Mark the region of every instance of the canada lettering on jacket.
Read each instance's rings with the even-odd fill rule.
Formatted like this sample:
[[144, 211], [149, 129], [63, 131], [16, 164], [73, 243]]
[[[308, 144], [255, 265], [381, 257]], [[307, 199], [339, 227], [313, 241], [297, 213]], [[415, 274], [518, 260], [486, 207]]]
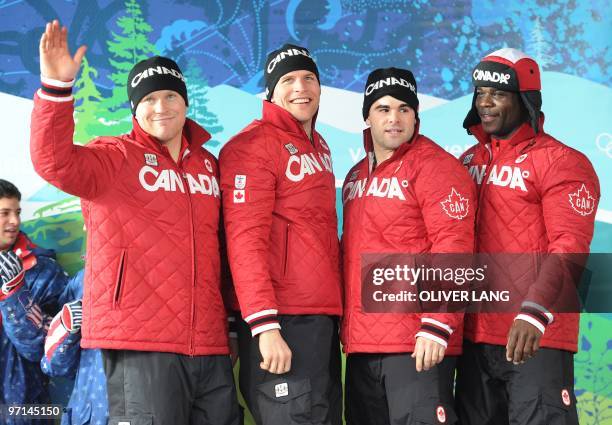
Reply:
[[268, 74], [272, 73], [276, 65], [283, 60], [288, 56], [291, 57], [291, 56], [302, 55], [311, 58], [311, 57], [306, 49], [301, 50], [293, 48], [290, 48], [285, 51], [283, 51], [278, 54], [272, 59], [268, 65], [267, 70]]
[[[383, 178], [373, 177], [370, 185], [364, 195], [390, 199], [397, 198], [403, 201], [407, 200], [402, 190], [401, 185], [397, 177]], [[363, 196], [366, 188], [368, 179], [367, 178], [351, 182], [347, 182], [343, 190], [343, 195], [344, 203]]]
[[[148, 191], [153, 192], [160, 190], [172, 192], [179, 191], [185, 194], [184, 180], [176, 171], [171, 169], [157, 170], [150, 166], [143, 166], [139, 173], [139, 180], [143, 188]], [[199, 193], [205, 195], [211, 195], [217, 198], [220, 196], [219, 185], [215, 176], [210, 176], [198, 173], [197, 178], [188, 173], [184, 173], [185, 179], [187, 181], [189, 192], [193, 194]], [[155, 179], [153, 183], [148, 183], [152, 180], [150, 176]]]
[[448, 203], [448, 209], [451, 214], [456, 214], [461, 215], [465, 213], [467, 213], [468, 206], [464, 203], [455, 200]]
[[486, 81], [498, 83], [507, 85], [511, 75], [506, 73], [493, 72], [486, 70], [475, 69], [473, 73], [474, 80], [481, 81]]
[[591, 199], [581, 198], [577, 198], [574, 202], [575, 207], [580, 210], [583, 211], [592, 211], [594, 207], [594, 201]]
[[[524, 181], [524, 178], [529, 177], [529, 171], [524, 171], [517, 167], [513, 167], [505, 165], [498, 170], [497, 165], [493, 165], [487, 179], [486, 184], [491, 184], [503, 187], [509, 187], [513, 189], [519, 188], [521, 191], [528, 192]], [[469, 173], [477, 184], [481, 185], [485, 176], [487, 167], [486, 165], [473, 165], [469, 167]]]
[[319, 152], [318, 157], [313, 153], [306, 153], [299, 155], [291, 155], [287, 163], [286, 171], [286, 175], [288, 179], [294, 182], [302, 181], [306, 175], [312, 175], [318, 172], [332, 172], [332, 166], [331, 157], [327, 154]]
[[400, 85], [410, 89], [412, 92], [416, 93], [416, 89], [413, 84], [402, 78], [398, 79], [394, 77], [387, 77], [389, 78], [379, 80], [371, 84], [366, 88], [365, 95], [368, 96], [374, 91], [386, 86], [396, 85]]
[[131, 81], [131, 85], [134, 89], [142, 80], [157, 74], [169, 74], [185, 82], [183, 75], [175, 69], [169, 69], [163, 66], [158, 66], [156, 67], [151, 67], [147, 69], [142, 72], [135, 75]]

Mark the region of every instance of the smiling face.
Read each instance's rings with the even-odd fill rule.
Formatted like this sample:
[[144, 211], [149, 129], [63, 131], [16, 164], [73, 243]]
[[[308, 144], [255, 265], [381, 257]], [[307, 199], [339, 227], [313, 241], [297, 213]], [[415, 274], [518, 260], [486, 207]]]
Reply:
[[186, 106], [183, 97], [177, 92], [170, 90], [158, 90], [150, 93], [141, 100], [137, 106], [135, 116], [141, 128], [150, 135], [156, 138], [163, 145], [169, 145], [173, 143], [180, 143], [183, 128], [186, 118]]
[[296, 70], [283, 75], [275, 86], [271, 102], [281, 107], [287, 111], [304, 126], [305, 130], [309, 133], [311, 128], [312, 120], [318, 109], [319, 105], [321, 90], [319, 82], [316, 76], [313, 72], [305, 70]]
[[8, 250], [13, 246], [18, 236], [21, 222], [20, 216], [21, 212], [20, 201], [16, 198], [8, 198], [4, 197], [0, 199], [0, 251]]
[[524, 122], [526, 121], [526, 114], [522, 106], [522, 103], [518, 93], [505, 91], [490, 87], [477, 87], [476, 92], [475, 106], [481, 120], [482, 126], [485, 132], [498, 138], [502, 139], [506, 138]]
[[404, 102], [397, 99], [391, 96], [387, 95], [374, 102], [370, 108], [369, 114], [366, 120], [366, 124], [370, 126], [374, 147], [374, 153], [379, 164], [383, 161], [389, 158], [398, 147], [412, 138], [415, 130], [416, 116], [415, 111]]

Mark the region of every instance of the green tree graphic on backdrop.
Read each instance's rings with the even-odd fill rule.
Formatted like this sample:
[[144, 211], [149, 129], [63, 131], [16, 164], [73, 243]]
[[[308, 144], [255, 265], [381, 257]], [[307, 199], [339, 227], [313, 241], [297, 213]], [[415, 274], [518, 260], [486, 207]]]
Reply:
[[208, 146], [218, 146], [220, 142], [214, 139], [215, 134], [223, 131], [223, 126], [219, 123], [218, 118], [213, 112], [209, 111], [206, 105], [208, 102], [207, 93], [208, 95], [207, 81], [203, 76], [200, 68], [195, 59], [190, 59], [187, 64], [187, 68], [185, 72], [186, 83], [189, 96], [189, 117], [202, 126], [213, 136], [212, 140], [207, 143]]
[[90, 140], [106, 131], [106, 127], [100, 123], [99, 118], [101, 109], [100, 104], [103, 99], [95, 84], [94, 80], [98, 75], [98, 71], [90, 65], [86, 57], [84, 57], [80, 76], [74, 85], [76, 90], [74, 95], [75, 103], [75, 128], [74, 141], [79, 144], [84, 145]]
[[107, 134], [121, 134], [129, 131], [131, 127], [131, 114], [130, 109], [126, 107], [127, 95], [125, 87], [129, 72], [136, 63], [157, 53], [155, 46], [147, 39], [152, 30], [151, 26], [144, 20], [140, 6], [135, 0], [126, 0], [125, 5], [126, 11], [125, 15], [118, 18], [117, 24], [121, 31], [120, 35], [112, 31], [112, 39], [106, 42], [111, 56], [109, 62], [114, 70], [110, 76], [113, 83], [112, 96], [104, 101], [105, 119], [107, 126]]

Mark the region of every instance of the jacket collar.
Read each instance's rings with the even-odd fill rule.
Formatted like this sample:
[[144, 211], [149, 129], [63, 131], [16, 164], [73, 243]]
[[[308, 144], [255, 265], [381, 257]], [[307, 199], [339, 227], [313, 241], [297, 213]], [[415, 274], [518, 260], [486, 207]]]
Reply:
[[[184, 125], [182, 134], [184, 140], [186, 140], [190, 151], [200, 147], [209, 140], [210, 140], [211, 136], [206, 130], [191, 119], [187, 118]], [[132, 117], [133, 127], [130, 138], [147, 147], [161, 152], [161, 145], [157, 139], [144, 131], [140, 126], [135, 117]]]
[[[281, 107], [269, 101], [265, 100], [263, 102], [262, 121], [266, 122], [285, 131], [296, 135], [309, 141], [308, 137], [301, 123], [296, 119], [287, 111]], [[318, 113], [318, 111], [316, 112], [312, 120], [311, 134], [314, 142], [315, 140], [318, 144], [318, 134], [315, 130], [315, 124]]]
[[[538, 135], [544, 134], [544, 122], [545, 118], [543, 113], [541, 113], [539, 121], [539, 132], [536, 134], [529, 121], [524, 122], [510, 137], [509, 139], [503, 139], [513, 146], [518, 144], [526, 140], [533, 139]], [[469, 132], [477, 139], [480, 144], [485, 145], [491, 143], [491, 135], [484, 132], [481, 122], [469, 128]]]

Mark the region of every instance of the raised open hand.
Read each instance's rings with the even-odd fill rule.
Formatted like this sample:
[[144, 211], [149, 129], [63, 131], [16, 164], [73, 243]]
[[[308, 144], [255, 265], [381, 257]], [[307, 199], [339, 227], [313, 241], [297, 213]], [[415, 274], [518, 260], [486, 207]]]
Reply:
[[73, 58], [68, 48], [67, 37], [67, 27], [60, 27], [59, 20], [55, 20], [46, 24], [45, 31], [41, 37], [39, 49], [40, 53], [40, 67], [42, 76], [48, 78], [63, 81], [71, 81], [76, 77], [86, 50], [86, 46], [82, 46], [78, 48]]

